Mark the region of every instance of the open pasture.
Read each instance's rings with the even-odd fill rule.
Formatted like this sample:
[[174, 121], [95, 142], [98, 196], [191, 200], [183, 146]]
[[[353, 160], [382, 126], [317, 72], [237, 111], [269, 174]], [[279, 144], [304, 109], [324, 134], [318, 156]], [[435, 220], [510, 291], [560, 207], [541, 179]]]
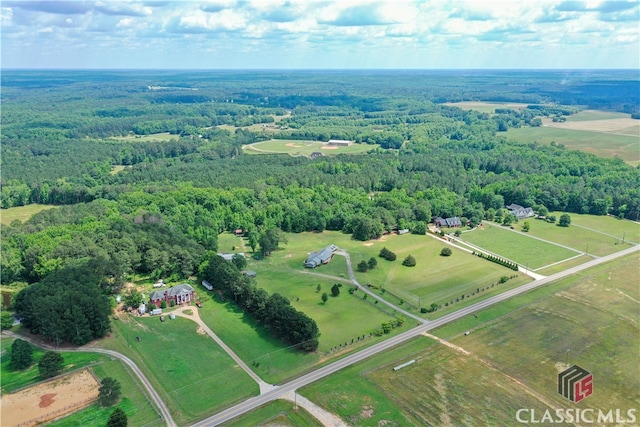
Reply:
[[128, 142], [164, 142], [169, 141], [173, 139], [178, 139], [181, 137], [175, 134], [171, 134], [168, 132], [161, 132], [163, 133], [158, 133], [146, 135], [140, 135], [130, 134], [126, 136], [115, 137], [109, 138], [114, 140]]
[[250, 154], [288, 154], [292, 156], [308, 156], [314, 152], [320, 152], [325, 155], [364, 153], [377, 147], [377, 145], [357, 144], [352, 144], [349, 146], [330, 146], [323, 142], [317, 141], [289, 140], [272, 139], [267, 141], [259, 142], [243, 146], [244, 152]]
[[31, 218], [35, 214], [41, 211], [57, 207], [55, 205], [29, 204], [30, 205], [20, 206], [0, 210], [0, 223], [7, 225], [11, 224], [14, 220], [18, 220], [24, 222]]
[[448, 102], [443, 104], [446, 105], [460, 108], [464, 110], [473, 110], [485, 113], [494, 114], [496, 109], [503, 109], [507, 108], [512, 109], [521, 109], [525, 108], [530, 104], [522, 103], [504, 103], [496, 102], [470, 101], [464, 101], [460, 102]]
[[549, 144], [553, 142], [564, 145], [568, 149], [578, 150], [594, 154], [600, 157], [609, 158], [618, 157], [627, 163], [633, 166], [640, 164], [640, 153], [638, 135], [634, 135], [622, 133], [600, 132], [589, 130], [544, 126], [542, 127], [533, 127], [513, 128], [506, 131], [506, 136], [516, 141], [526, 144], [536, 142], [543, 144]]
[[472, 231], [462, 234], [461, 238], [465, 241], [501, 257], [508, 259], [533, 270], [574, 257], [580, 254], [580, 249], [573, 250], [529, 237], [524, 233], [517, 233], [496, 224], [484, 223], [483, 227], [479, 227]]
[[121, 320], [113, 323], [115, 333], [112, 339], [104, 341], [104, 345], [126, 354], [136, 362], [152, 382], [169, 407], [177, 423], [182, 425], [200, 418], [212, 412], [257, 394], [258, 387], [211, 338], [197, 330], [197, 325], [192, 321], [181, 318], [160, 322], [159, 316], [146, 317], [120, 316]]

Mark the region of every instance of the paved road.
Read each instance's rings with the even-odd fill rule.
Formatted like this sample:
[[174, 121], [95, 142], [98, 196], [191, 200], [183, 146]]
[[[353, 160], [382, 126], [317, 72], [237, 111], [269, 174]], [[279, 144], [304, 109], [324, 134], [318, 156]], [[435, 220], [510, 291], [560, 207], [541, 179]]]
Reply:
[[147, 395], [159, 410], [161, 416], [165, 421], [168, 427], [177, 427], [167, 407], [156, 391], [143, 373], [131, 359], [124, 355], [115, 351], [105, 349], [89, 347], [78, 347], [58, 349], [25, 336], [19, 335], [9, 331], [4, 331], [1, 333], [17, 338], [29, 341], [38, 346], [49, 350], [62, 351], [98, 353], [107, 355], [119, 359], [128, 366], [136, 375], [147, 391]]
[[252, 398], [192, 425], [196, 427], [214, 426], [221, 424], [271, 401], [281, 398], [286, 394], [361, 361], [369, 357], [384, 351], [433, 329], [523, 293], [555, 281], [572, 275], [581, 271], [640, 250], [640, 246], [635, 246], [625, 250], [606, 256], [595, 259], [588, 262], [553, 275], [534, 281], [479, 302], [412, 329], [382, 342], [374, 345], [284, 384], [262, 395]]

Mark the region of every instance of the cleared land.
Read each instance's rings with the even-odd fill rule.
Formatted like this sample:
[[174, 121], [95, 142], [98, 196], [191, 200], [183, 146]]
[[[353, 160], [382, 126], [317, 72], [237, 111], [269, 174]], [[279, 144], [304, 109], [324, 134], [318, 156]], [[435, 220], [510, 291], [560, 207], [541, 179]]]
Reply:
[[[501, 226], [484, 223], [483, 227], [479, 227], [473, 231], [464, 233], [461, 237], [463, 240], [502, 257], [509, 259], [532, 270], [571, 258], [581, 253], [578, 249], [572, 250], [536, 239], [531, 238], [523, 233], [515, 233]], [[562, 228], [554, 225], [556, 229]]]
[[99, 383], [87, 369], [83, 370], [32, 386], [15, 393], [3, 395], [1, 400], [2, 408], [2, 425], [19, 425], [32, 426], [77, 410], [93, 402], [98, 396]]
[[253, 154], [274, 154], [279, 153], [294, 156], [308, 156], [314, 152], [320, 152], [325, 155], [346, 154], [350, 154], [363, 153], [376, 148], [379, 145], [355, 144], [348, 146], [330, 146], [325, 143], [317, 141], [289, 140], [272, 139], [268, 141], [259, 142], [243, 146], [244, 153]]
[[153, 384], [170, 409], [177, 423], [184, 424], [202, 417], [216, 410], [257, 394], [258, 386], [233, 361], [216, 343], [203, 333], [197, 332], [197, 325], [190, 320], [179, 318], [162, 322], [157, 317], [135, 317], [122, 315], [119, 321], [113, 322], [114, 333], [112, 338], [102, 342], [105, 347], [127, 354], [134, 360]]
[[494, 114], [496, 109], [501, 109], [505, 108], [516, 109], [521, 109], [525, 108], [530, 104], [522, 103], [499, 103], [476, 101], [462, 101], [464, 102], [443, 103], [446, 105], [457, 107], [466, 110], [472, 110]]
[[173, 139], [178, 139], [181, 137], [175, 134], [171, 134], [168, 132], [159, 133], [146, 135], [137, 135], [131, 134], [126, 136], [116, 137], [109, 138], [118, 141], [135, 142], [164, 142], [169, 141]]
[[41, 211], [57, 207], [54, 205], [31, 204], [29, 205], [9, 208], [0, 210], [0, 223], [7, 225], [11, 224], [14, 220], [18, 220], [24, 222], [31, 218], [35, 214]]
[[[383, 408], [391, 414], [390, 425], [515, 425], [515, 412], [520, 408], [534, 408], [540, 415], [545, 409], [568, 408], [623, 409], [636, 408], [639, 397], [640, 372], [637, 363], [637, 349], [640, 344], [638, 318], [640, 310], [639, 255], [633, 254], [523, 295], [438, 329], [435, 335], [452, 338], [452, 346], [434, 344], [429, 338], [420, 338], [302, 389], [302, 394], [357, 425], [376, 425], [380, 420], [377, 415]], [[594, 374], [595, 386], [593, 395], [575, 405], [557, 394], [557, 374], [569, 364], [576, 363]], [[363, 421], [360, 415], [365, 405], [374, 411], [374, 419]], [[417, 363], [394, 372], [393, 367], [412, 359]], [[468, 337], [461, 333], [466, 330], [472, 331]]]

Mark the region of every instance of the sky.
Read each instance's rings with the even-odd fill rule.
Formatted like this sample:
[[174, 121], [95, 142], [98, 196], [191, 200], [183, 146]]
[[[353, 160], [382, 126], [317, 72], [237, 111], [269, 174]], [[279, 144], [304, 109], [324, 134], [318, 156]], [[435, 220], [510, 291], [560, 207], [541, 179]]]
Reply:
[[640, 0], [575, 1], [571, 0], [326, 0], [220, 0], [198, 1], [59, 1], [0, 0], [2, 68], [53, 69], [342, 69], [569, 69], [640, 68]]

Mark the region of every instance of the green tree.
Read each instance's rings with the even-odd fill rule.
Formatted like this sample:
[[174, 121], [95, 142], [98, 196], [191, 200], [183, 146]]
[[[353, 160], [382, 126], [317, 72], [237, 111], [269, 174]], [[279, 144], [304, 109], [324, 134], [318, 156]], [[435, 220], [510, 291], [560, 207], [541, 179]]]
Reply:
[[367, 261], [363, 260], [359, 262], [357, 266], [357, 270], [360, 272], [365, 272], [367, 271], [369, 267]]
[[316, 287], [316, 292], [319, 293], [322, 288], [321, 284], [318, 284]]
[[160, 304], [160, 308], [162, 309], [166, 309], [167, 307], [167, 303], [164, 299]]
[[129, 307], [134, 308], [138, 308], [143, 301], [143, 297], [142, 294], [135, 289], [131, 289], [129, 293], [125, 295], [124, 300], [126, 306]]
[[368, 260], [368, 267], [369, 269], [373, 269], [377, 267], [377, 262], [376, 258], [372, 257]]
[[238, 254], [234, 254], [232, 258], [232, 262], [239, 270], [243, 270], [247, 265], [247, 261], [244, 255]]
[[529, 221], [525, 221], [523, 224], [522, 229], [523, 232], [528, 232], [530, 229], [530, 223]]
[[8, 312], [4, 310], [0, 312], [0, 329], [3, 329], [2, 330], [11, 328], [13, 325], [13, 316]]
[[321, 296], [322, 302], [326, 304], [326, 303], [328, 299], [328, 295], [325, 291]]
[[502, 225], [509, 226], [514, 222], [515, 222], [516, 219], [514, 215], [510, 213], [506, 213], [508, 214], [505, 214], [503, 219], [502, 220]]
[[116, 403], [119, 399], [121, 394], [121, 386], [119, 382], [115, 379], [110, 377], [106, 377], [101, 381], [101, 385], [99, 388], [99, 393], [98, 400], [101, 406], [106, 407], [111, 406]]
[[338, 297], [340, 293], [340, 285], [338, 284], [334, 284], [331, 288], [331, 293], [333, 297]]
[[33, 348], [28, 342], [21, 339], [16, 339], [13, 343], [11, 347], [10, 360], [10, 366], [14, 369], [20, 370], [29, 367], [33, 362]]
[[260, 236], [259, 235], [256, 231], [252, 230], [248, 233], [248, 243], [254, 253], [256, 249], [258, 247], [259, 241]]
[[280, 243], [287, 243], [286, 238], [282, 230], [276, 228], [272, 228], [267, 230], [260, 236], [259, 243], [261, 249], [265, 257], [269, 255], [278, 248]]
[[571, 220], [570, 215], [569, 215], [565, 213], [561, 215], [558, 224], [558, 226], [567, 227], [571, 224]]
[[64, 360], [63, 356], [59, 353], [54, 351], [47, 351], [40, 360], [38, 364], [40, 375], [44, 378], [50, 378], [57, 375], [62, 371], [64, 364]]
[[118, 406], [111, 414], [108, 420], [107, 427], [128, 427], [128, 419], [126, 413]]
[[452, 251], [449, 247], [445, 247], [441, 250], [440, 255], [443, 256], [450, 256], [452, 255]]
[[409, 255], [403, 260], [402, 265], [412, 267], [416, 265], [416, 261], [414, 257], [411, 255]]

